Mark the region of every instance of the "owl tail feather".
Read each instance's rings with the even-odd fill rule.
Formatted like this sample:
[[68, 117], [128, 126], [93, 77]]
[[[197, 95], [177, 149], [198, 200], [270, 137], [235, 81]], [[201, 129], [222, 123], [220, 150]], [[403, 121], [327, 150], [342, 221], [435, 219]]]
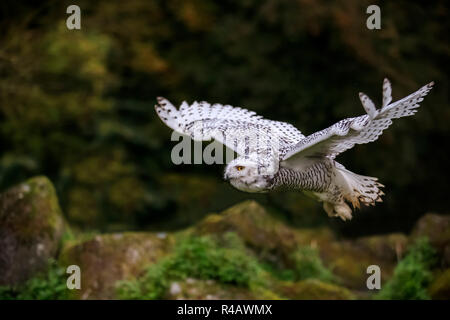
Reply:
[[354, 208], [359, 208], [361, 204], [368, 206], [370, 205], [374, 206], [376, 202], [382, 202], [381, 196], [385, 193], [380, 189], [385, 186], [378, 182], [378, 178], [366, 176], [359, 175], [352, 172], [344, 168], [338, 168], [339, 172], [344, 180], [345, 187], [344, 188], [344, 199], [350, 203], [351, 203]]

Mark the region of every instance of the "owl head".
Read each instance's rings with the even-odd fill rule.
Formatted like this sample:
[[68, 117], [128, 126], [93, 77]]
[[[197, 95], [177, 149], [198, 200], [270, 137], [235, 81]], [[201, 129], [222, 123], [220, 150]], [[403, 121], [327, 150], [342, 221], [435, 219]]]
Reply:
[[232, 185], [239, 190], [252, 193], [259, 192], [264, 192], [268, 191], [267, 189], [271, 184], [271, 180], [273, 179], [273, 175], [265, 175], [261, 173], [261, 164], [258, 163], [258, 161], [251, 158], [238, 157], [229, 163], [228, 164], [225, 169], [224, 178], [225, 180], [229, 180]]

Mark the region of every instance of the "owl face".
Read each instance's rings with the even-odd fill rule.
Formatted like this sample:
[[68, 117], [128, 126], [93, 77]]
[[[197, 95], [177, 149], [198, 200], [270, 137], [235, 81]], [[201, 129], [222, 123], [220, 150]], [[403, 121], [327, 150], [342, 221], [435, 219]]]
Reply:
[[229, 163], [225, 168], [224, 179], [229, 180], [232, 185], [239, 190], [252, 193], [259, 192], [266, 192], [269, 185], [269, 180], [273, 177], [261, 175], [258, 171], [258, 163], [250, 159], [237, 158]]

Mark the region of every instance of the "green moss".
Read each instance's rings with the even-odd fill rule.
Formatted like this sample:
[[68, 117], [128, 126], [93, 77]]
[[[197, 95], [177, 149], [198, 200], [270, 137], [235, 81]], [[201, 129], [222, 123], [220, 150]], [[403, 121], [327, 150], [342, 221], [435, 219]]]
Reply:
[[150, 266], [142, 277], [135, 280], [118, 282], [118, 289], [117, 291], [119, 298], [123, 299], [138, 300], [150, 300], [162, 298], [166, 291], [169, 285], [168, 274], [169, 272], [166, 260], [165, 263], [161, 263]]
[[171, 281], [189, 277], [201, 279], [212, 279], [220, 283], [231, 284], [243, 287], [249, 287], [263, 282], [262, 269], [255, 258], [246, 251], [244, 245], [235, 233], [227, 233], [224, 237], [219, 239], [211, 236], [203, 236], [199, 237], [189, 236], [176, 245], [172, 254], [159, 262], [149, 267], [143, 276], [137, 279], [118, 283], [118, 296], [123, 299], [157, 299], [163, 297]]
[[74, 243], [77, 239], [76, 235], [70, 227], [69, 225], [65, 224], [65, 228], [61, 236], [61, 247], [63, 247], [69, 243]]
[[324, 265], [317, 249], [310, 246], [301, 246], [291, 254], [292, 266], [291, 268], [281, 268], [271, 263], [266, 262], [262, 264], [263, 268], [277, 279], [284, 281], [299, 281], [312, 278], [320, 280], [324, 282], [336, 282], [337, 279], [333, 273]]
[[68, 290], [66, 286], [66, 277], [65, 270], [53, 261], [50, 261], [50, 266], [46, 273], [41, 273], [30, 279], [20, 286], [0, 286], [0, 300], [53, 300], [68, 299]]
[[284, 268], [280, 268], [275, 265], [275, 264], [267, 262], [263, 262], [261, 265], [265, 271], [266, 271], [272, 275], [275, 279], [283, 281], [295, 281], [296, 277], [295, 271], [292, 269]]
[[402, 259], [394, 270], [394, 274], [390, 281], [384, 285], [380, 292], [374, 297], [377, 299], [414, 300], [423, 300], [430, 299], [427, 288], [432, 280], [432, 274], [430, 270], [435, 261], [436, 253], [434, 249], [430, 245], [428, 239], [422, 238], [417, 240], [409, 250], [406, 256]]
[[296, 281], [314, 278], [326, 282], [332, 282], [337, 281], [335, 277], [329, 269], [325, 267], [319, 255], [318, 250], [310, 246], [304, 246], [299, 248], [292, 254], [292, 258], [295, 264], [294, 271]]

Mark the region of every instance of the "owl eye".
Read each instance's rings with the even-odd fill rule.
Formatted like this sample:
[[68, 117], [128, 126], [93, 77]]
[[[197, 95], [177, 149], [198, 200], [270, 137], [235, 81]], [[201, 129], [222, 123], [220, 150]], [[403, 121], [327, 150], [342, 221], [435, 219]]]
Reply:
[[245, 168], [242, 166], [236, 166], [236, 169], [239, 171], [243, 170]]

